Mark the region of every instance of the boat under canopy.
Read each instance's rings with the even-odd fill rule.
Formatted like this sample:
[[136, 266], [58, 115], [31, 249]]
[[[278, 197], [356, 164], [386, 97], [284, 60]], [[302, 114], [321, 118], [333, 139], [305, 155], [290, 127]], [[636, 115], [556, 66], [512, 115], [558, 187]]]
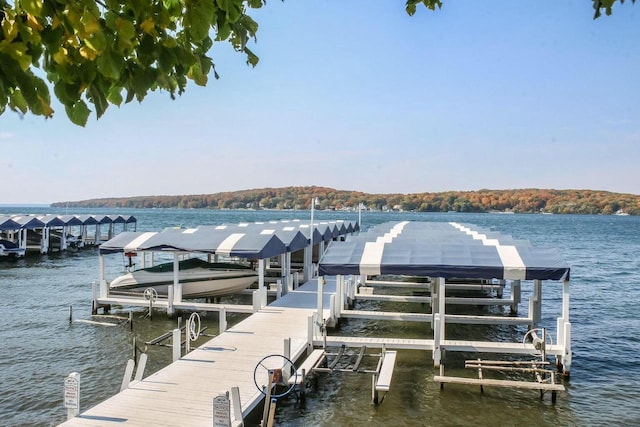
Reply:
[[[182, 297], [189, 298], [216, 297], [240, 292], [248, 287], [257, 280], [258, 274], [251, 267], [234, 263], [210, 263], [198, 258], [192, 258], [178, 262], [179, 280], [182, 285]], [[131, 272], [114, 279], [110, 284], [110, 290], [120, 292], [131, 292], [142, 293], [148, 288], [154, 288], [159, 295], [168, 295], [168, 285], [174, 285], [174, 262], [169, 262]]]

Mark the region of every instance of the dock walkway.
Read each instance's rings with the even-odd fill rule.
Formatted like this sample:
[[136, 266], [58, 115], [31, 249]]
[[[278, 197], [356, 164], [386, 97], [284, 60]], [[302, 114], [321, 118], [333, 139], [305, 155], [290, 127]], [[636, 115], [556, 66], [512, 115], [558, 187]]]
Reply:
[[[166, 367], [138, 382], [132, 382], [128, 388], [61, 425], [66, 426], [107, 426], [111, 425], [168, 426], [184, 425], [195, 426], [211, 426], [213, 422], [213, 398], [238, 386], [243, 419], [262, 402], [263, 396], [254, 383], [254, 367], [266, 356], [274, 354], [283, 355], [285, 339], [291, 338], [290, 357], [295, 361], [305, 354], [308, 344], [309, 317], [317, 310], [317, 280], [312, 280], [260, 310]], [[330, 294], [335, 293], [335, 281], [329, 281], [324, 287], [325, 307], [329, 307]], [[232, 423], [235, 409], [231, 401]]]

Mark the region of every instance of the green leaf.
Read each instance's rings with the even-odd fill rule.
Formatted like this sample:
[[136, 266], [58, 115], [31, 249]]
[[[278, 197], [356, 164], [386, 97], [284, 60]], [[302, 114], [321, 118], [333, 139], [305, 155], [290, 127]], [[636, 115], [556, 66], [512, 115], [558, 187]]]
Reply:
[[21, 113], [26, 114], [28, 110], [28, 105], [21, 92], [20, 89], [16, 89], [10, 96], [9, 105], [13, 110], [19, 110]]
[[259, 60], [259, 59], [251, 50], [246, 47], [243, 50], [244, 52], [247, 56], [247, 64], [252, 66], [254, 67], [258, 64]]
[[139, 101], [142, 101], [146, 95], [148, 91], [153, 85], [155, 83], [156, 77], [155, 70], [151, 68], [138, 68], [134, 71], [131, 82], [133, 90], [134, 90], [136, 97]]
[[197, 62], [191, 66], [188, 71], [187, 76], [191, 79], [198, 85], [205, 86], [208, 80], [206, 75], [202, 71], [201, 62]]
[[196, 41], [200, 41], [207, 37], [212, 23], [215, 12], [215, 7], [211, 0], [194, 0], [187, 3], [186, 11], [184, 17], [184, 21], [186, 29], [191, 38]]
[[42, 15], [43, 4], [42, 0], [22, 0], [18, 3], [26, 12], [32, 15], [37, 17], [41, 17]]
[[83, 100], [80, 100], [73, 105], [65, 107], [67, 115], [72, 122], [77, 125], [83, 127], [86, 125], [89, 116], [91, 112]]
[[118, 41], [118, 47], [121, 51], [125, 51], [126, 49], [130, 48], [134, 45], [134, 41], [136, 37], [136, 31], [134, 26], [131, 21], [119, 18], [116, 21]]
[[216, 40], [219, 41], [223, 41], [229, 38], [229, 37], [231, 33], [231, 27], [230, 25], [226, 20], [222, 25], [218, 27], [217, 31]]
[[104, 76], [115, 80], [119, 78], [122, 71], [124, 67], [124, 61], [122, 55], [112, 51], [108, 51], [97, 57], [96, 62], [98, 67], [98, 71]]
[[92, 102], [96, 109], [97, 118], [103, 117], [102, 116], [108, 107], [108, 103], [105, 92], [100, 86], [98, 80], [89, 86], [88, 91], [88, 97]]
[[166, 73], [170, 72], [173, 68], [177, 61], [176, 56], [174, 49], [167, 48], [161, 47], [160, 54], [158, 58], [158, 67], [161, 72]]
[[107, 97], [108, 101], [113, 104], [119, 106], [122, 104], [123, 98], [121, 92], [122, 88], [117, 86], [112, 86], [109, 91]]
[[60, 79], [54, 86], [54, 93], [57, 98], [65, 105], [72, 105], [79, 100], [80, 96], [80, 88], [79, 84], [71, 84], [66, 82]]

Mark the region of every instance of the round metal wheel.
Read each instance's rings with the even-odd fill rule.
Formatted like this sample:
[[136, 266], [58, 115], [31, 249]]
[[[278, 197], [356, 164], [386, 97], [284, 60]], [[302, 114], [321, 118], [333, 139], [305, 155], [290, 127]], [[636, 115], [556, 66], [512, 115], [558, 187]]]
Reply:
[[195, 312], [191, 314], [188, 320], [188, 331], [190, 340], [193, 341], [197, 340], [200, 334], [201, 330], [201, 323], [200, 316]]
[[[269, 396], [276, 399], [287, 395], [294, 390], [297, 380], [297, 369], [293, 362], [288, 358], [282, 355], [273, 354], [265, 357], [258, 362], [255, 367], [253, 376], [255, 386], [262, 394], [266, 396], [266, 387], [269, 381], [269, 376], [270, 372], [274, 373], [273, 384], [286, 387], [282, 393], [273, 393]], [[288, 379], [293, 377], [293, 382], [289, 384]]]
[[[548, 346], [553, 345], [553, 339], [550, 333], [548, 332], [545, 333], [542, 328], [533, 328], [535, 329], [531, 329], [524, 335], [523, 339], [523, 343], [526, 343], [528, 340], [533, 339], [533, 335], [536, 334], [540, 334], [545, 335], [546, 339], [545, 346]], [[536, 355], [540, 353], [539, 349], [537, 347], [535, 353]]]
[[144, 292], [144, 296], [147, 301], [155, 302], [158, 298], [158, 294], [155, 288], [154, 288], [148, 287], [150, 288], [146, 288]]

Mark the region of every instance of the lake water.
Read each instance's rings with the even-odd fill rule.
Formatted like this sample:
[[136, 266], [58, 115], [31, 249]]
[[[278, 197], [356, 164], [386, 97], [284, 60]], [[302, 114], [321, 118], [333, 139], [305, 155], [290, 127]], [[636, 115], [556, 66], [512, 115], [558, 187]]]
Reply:
[[[531, 241], [535, 245], [556, 247], [571, 266], [571, 308], [573, 363], [566, 394], [561, 392], [553, 406], [548, 395], [540, 401], [535, 391], [487, 388], [482, 395], [477, 387], [448, 385], [442, 392], [434, 381], [431, 355], [415, 351], [400, 351], [391, 389], [381, 406], [370, 404], [370, 376], [354, 374], [323, 375], [303, 406], [291, 399], [279, 402], [276, 423], [283, 426], [434, 425], [554, 425], [640, 425], [640, 217], [598, 216], [394, 213], [363, 213], [363, 228], [383, 222], [399, 220], [468, 222]], [[98, 278], [97, 249], [48, 255], [33, 255], [14, 262], [0, 261], [0, 381], [0, 425], [55, 425], [67, 419], [61, 393], [64, 378], [73, 371], [81, 373], [81, 410], [85, 410], [118, 392], [127, 360], [132, 357], [132, 337], [143, 343], [175, 327], [175, 321], [158, 312], [151, 321], [143, 318], [143, 310], [135, 311], [134, 331], [126, 327], [104, 327], [68, 321], [69, 306], [73, 307], [74, 319], [90, 319], [91, 283]], [[132, 214], [138, 218], [138, 231], [157, 231], [165, 227], [280, 219], [309, 219], [309, 212], [176, 210], [168, 209], [131, 210], [69, 209], [69, 214], [102, 213]], [[428, 338], [430, 331], [425, 325], [350, 320], [341, 324], [339, 332], [376, 336], [398, 334], [408, 337]], [[543, 287], [543, 325], [554, 331], [561, 298], [561, 283], [546, 282]], [[168, 348], [156, 347], [150, 349], [146, 375], [170, 363], [171, 355]], [[517, 327], [491, 326], [478, 331], [488, 337], [521, 337], [524, 331]], [[0, 208], [0, 213], [66, 213], [62, 210], [33, 208]], [[358, 219], [355, 213], [316, 212], [316, 219]], [[123, 259], [115, 259], [107, 265], [107, 275], [114, 278], [123, 269]], [[217, 314], [202, 319], [211, 331], [218, 331]], [[466, 333], [465, 325], [449, 325], [447, 336]], [[463, 356], [447, 354], [455, 363], [461, 363]], [[526, 286], [524, 285], [522, 311], [526, 310]], [[243, 316], [229, 316], [231, 325]]]

